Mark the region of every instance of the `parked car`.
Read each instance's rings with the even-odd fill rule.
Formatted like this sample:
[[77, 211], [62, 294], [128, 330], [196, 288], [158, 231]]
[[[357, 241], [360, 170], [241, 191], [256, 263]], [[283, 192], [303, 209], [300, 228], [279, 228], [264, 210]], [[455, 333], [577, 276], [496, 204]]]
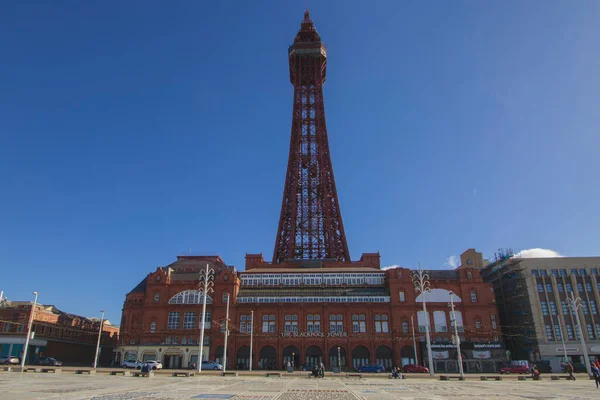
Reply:
[[528, 366], [520, 365], [513, 365], [501, 368], [499, 372], [502, 374], [509, 374], [513, 373], [520, 374], [525, 374], [530, 372], [529, 368]]
[[39, 365], [57, 366], [61, 366], [63, 365], [62, 361], [56, 360], [55, 358], [51, 357], [42, 357], [35, 363]]
[[426, 367], [420, 365], [412, 364], [408, 364], [402, 367], [402, 371], [405, 373], [429, 373], [429, 369]]
[[161, 362], [154, 360], [149, 360], [144, 362], [145, 363], [149, 364], [152, 370], [158, 370], [163, 368], [163, 366]]
[[142, 369], [141, 368], [142, 363], [140, 361], [136, 360], [131, 360], [127, 361], [124, 361], [122, 365], [122, 368], [138, 369]]
[[223, 368], [223, 366], [222, 365], [210, 360], [205, 360], [207, 361], [203, 361], [201, 367], [204, 370], [222, 370]]
[[0, 356], [0, 364], [12, 364], [17, 365], [20, 363], [20, 359], [18, 357], [12, 356]]
[[385, 367], [383, 365], [377, 364], [370, 364], [362, 366], [356, 368], [356, 371], [361, 373], [366, 372], [373, 372], [380, 373], [385, 371]]

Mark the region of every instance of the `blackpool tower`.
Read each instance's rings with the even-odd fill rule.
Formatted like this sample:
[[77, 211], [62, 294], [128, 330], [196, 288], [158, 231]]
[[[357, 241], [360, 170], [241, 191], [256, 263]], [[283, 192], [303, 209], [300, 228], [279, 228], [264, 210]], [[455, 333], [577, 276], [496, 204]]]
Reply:
[[306, 10], [300, 29], [288, 51], [290, 80], [294, 88], [293, 101], [293, 110], [289, 156], [282, 205], [273, 258], [273, 263], [278, 263], [288, 260], [313, 260], [334, 259], [340, 261], [351, 261], [343, 225], [337, 194], [329, 149], [322, 88], [326, 78], [327, 51]]

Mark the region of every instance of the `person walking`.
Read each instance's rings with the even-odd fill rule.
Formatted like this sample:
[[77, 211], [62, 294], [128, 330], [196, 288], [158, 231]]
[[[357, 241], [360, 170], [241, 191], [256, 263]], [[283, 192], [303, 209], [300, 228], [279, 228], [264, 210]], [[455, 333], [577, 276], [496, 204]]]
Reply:
[[600, 380], [600, 369], [596, 366], [596, 362], [591, 365], [591, 371], [595, 380], [596, 388], [599, 388]]
[[574, 369], [572, 364], [570, 362], [566, 362], [568, 363], [565, 366], [565, 373], [566, 371], [569, 375], [567, 379], [570, 380], [575, 381], [576, 379], [573, 374]]

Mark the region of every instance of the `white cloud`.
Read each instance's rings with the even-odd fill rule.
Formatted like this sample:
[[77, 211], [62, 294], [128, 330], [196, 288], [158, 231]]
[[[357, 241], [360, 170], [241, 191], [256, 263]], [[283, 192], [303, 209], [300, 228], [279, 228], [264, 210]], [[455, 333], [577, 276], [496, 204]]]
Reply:
[[454, 256], [449, 256], [444, 264], [446, 266], [452, 269], [456, 269], [460, 264], [460, 260], [458, 257]]
[[554, 250], [538, 248], [529, 249], [523, 250], [515, 254], [514, 257], [525, 258], [547, 258], [564, 257]]
[[383, 271], [396, 268], [401, 267], [398, 265], [392, 265], [388, 266], [381, 268], [382, 272]]

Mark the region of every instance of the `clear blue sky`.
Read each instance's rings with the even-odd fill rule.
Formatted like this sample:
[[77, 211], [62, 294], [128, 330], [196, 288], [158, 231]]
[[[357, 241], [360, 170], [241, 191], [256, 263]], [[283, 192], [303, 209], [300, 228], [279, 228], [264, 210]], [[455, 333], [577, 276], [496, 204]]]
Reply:
[[[147, 274], [184, 252], [219, 255], [242, 270], [246, 251], [272, 257], [287, 162], [293, 91], [288, 79], [287, 50], [299, 27], [306, 1], [106, 1], [18, 1], [0, 4], [0, 287], [11, 300], [28, 300], [33, 289], [39, 291], [41, 302], [91, 317], [106, 309], [108, 318], [119, 323], [123, 297]], [[552, 249], [566, 255], [598, 255], [600, 216], [599, 113], [600, 74], [600, 1], [535, 1], [310, 1], [311, 15], [328, 49], [328, 78], [325, 88], [326, 113], [336, 180], [351, 255], [355, 260], [364, 252], [381, 251], [382, 264], [443, 268], [447, 258], [473, 246], [488, 256], [500, 247]]]

